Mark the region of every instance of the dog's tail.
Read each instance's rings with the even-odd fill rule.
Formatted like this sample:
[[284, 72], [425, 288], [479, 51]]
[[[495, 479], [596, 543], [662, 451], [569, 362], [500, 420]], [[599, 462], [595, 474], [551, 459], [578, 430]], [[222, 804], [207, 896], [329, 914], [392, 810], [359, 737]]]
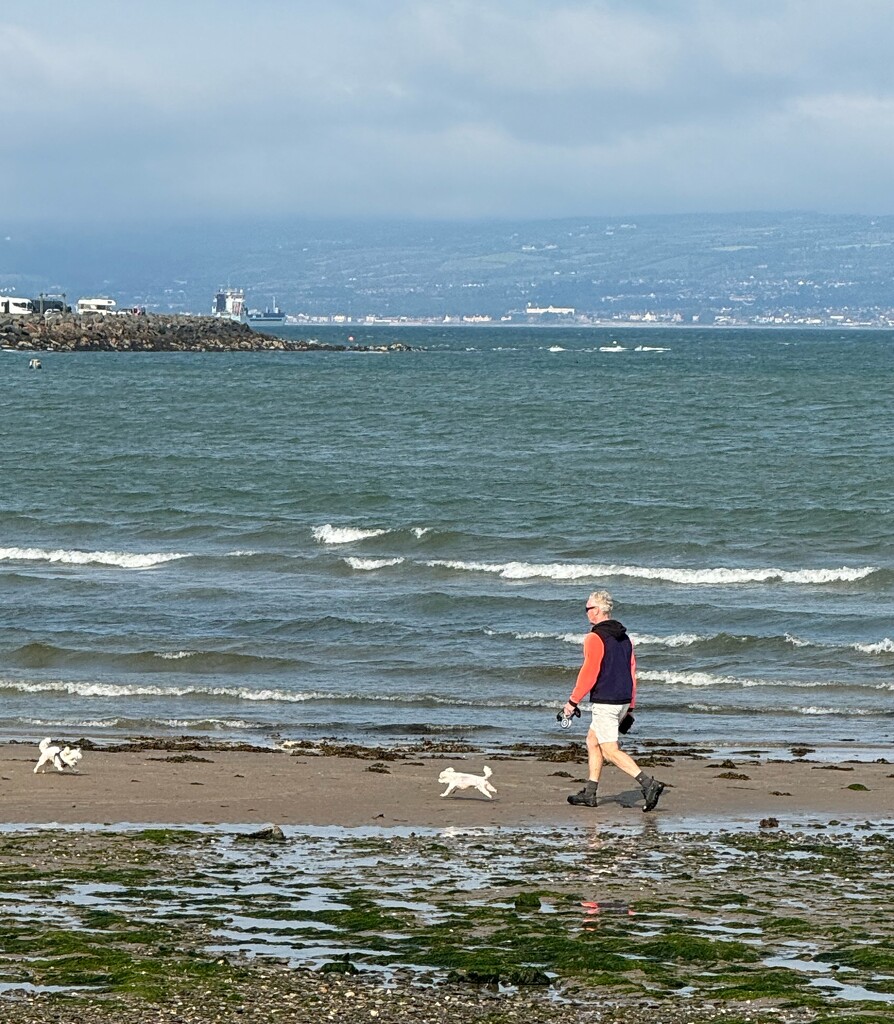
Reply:
[[493, 773], [489, 766], [485, 765], [483, 771], [483, 775], [486, 780], [491, 777]]
[[41, 753], [44, 753], [49, 747], [53, 745], [53, 741], [51, 737], [47, 737], [41, 741], [38, 746]]

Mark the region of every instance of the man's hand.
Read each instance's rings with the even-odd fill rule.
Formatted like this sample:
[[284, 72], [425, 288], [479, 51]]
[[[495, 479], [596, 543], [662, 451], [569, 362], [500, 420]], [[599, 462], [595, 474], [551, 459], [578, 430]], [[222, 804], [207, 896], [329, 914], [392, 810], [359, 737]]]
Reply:
[[574, 716], [577, 711], [576, 705], [572, 704], [570, 701], [565, 704], [563, 708], [563, 712], [564, 716], [569, 718]]

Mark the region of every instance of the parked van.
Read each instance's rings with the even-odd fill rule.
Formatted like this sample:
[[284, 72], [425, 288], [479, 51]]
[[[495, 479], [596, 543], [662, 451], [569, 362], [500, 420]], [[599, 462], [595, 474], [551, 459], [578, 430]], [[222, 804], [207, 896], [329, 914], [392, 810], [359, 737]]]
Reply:
[[114, 313], [116, 309], [116, 301], [107, 297], [95, 297], [91, 298], [82, 298], [77, 301], [77, 314], [93, 313], [108, 314]]
[[19, 297], [5, 296], [0, 296], [0, 314], [15, 315], [30, 315], [33, 311], [33, 303], [31, 299]]

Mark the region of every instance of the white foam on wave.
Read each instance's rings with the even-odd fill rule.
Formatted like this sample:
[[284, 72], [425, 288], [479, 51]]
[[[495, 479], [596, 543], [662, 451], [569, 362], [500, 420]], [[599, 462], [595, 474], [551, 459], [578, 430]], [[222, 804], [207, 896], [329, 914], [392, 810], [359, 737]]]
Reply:
[[156, 657], [167, 660], [179, 660], [197, 655], [200, 652], [194, 651], [180, 650], [182, 651], [170, 652], [160, 652], [155, 654]]
[[671, 350], [667, 347], [663, 347], [651, 346], [639, 345], [641, 346], [636, 346], [635, 351], [640, 352], [666, 352]]
[[886, 637], [880, 641], [871, 643], [854, 643], [850, 644], [832, 643], [825, 644], [800, 638], [786, 632], [784, 640], [796, 647], [817, 647], [854, 650], [861, 653], [873, 655], [894, 653], [894, 640]]
[[[469, 699], [462, 697], [428, 694], [419, 697], [403, 694], [384, 694], [365, 691], [358, 693], [310, 691], [293, 692], [273, 689], [254, 690], [242, 687], [203, 687], [195, 686], [175, 687], [77, 682], [73, 681], [27, 682], [6, 679], [0, 681], [0, 690], [28, 693], [57, 693], [86, 698], [135, 697], [143, 696], [169, 698], [196, 697], [200, 698], [215, 697], [254, 702], [287, 703], [303, 703], [317, 701], [342, 701], [348, 696], [360, 701], [395, 703], [409, 705], [433, 705], [504, 708], [551, 708], [558, 705], [555, 700], [502, 698]], [[200, 716], [203, 721], [212, 720], [205, 716]]]
[[[879, 712], [866, 709], [858, 709], [835, 707], [807, 706], [797, 706], [787, 710], [797, 714], [811, 716], [839, 715], [848, 717], [857, 716], [868, 716]], [[698, 703], [691, 703], [686, 706], [690, 711], [711, 713], [718, 712], [729, 714], [754, 713], [749, 710], [738, 708], [732, 708], [721, 705]]]
[[818, 647], [842, 650], [846, 649], [872, 655], [894, 653], [894, 640], [887, 637], [878, 642], [845, 644], [837, 643], [821, 643], [816, 641], [806, 640], [793, 635], [786, 633], [784, 638], [786, 642], [796, 647]]
[[873, 654], [888, 653], [894, 653], [894, 640], [885, 637], [883, 640], [876, 643], [857, 643], [852, 645], [852, 648], [863, 653]]
[[581, 645], [585, 638], [585, 634], [568, 633], [558, 634], [546, 632], [532, 631], [533, 632], [513, 633], [514, 638], [520, 640], [538, 640], [542, 639], [559, 641], [565, 643]]
[[636, 646], [664, 646], [673, 648], [689, 646], [694, 644], [712, 639], [710, 636], [688, 633], [684, 633], [662, 636], [633, 633], [630, 638]]
[[23, 717], [18, 720], [21, 724], [52, 728], [91, 728], [96, 729], [113, 728], [119, 725], [121, 719], [115, 718], [110, 718], [98, 720], [94, 719], [44, 719]]
[[[640, 681], [700, 688], [734, 689], [767, 688], [800, 689], [823, 689], [840, 691], [842, 685], [837, 679], [819, 680], [797, 680], [770, 678], [749, 678], [715, 675], [703, 672], [639, 670], [637, 674]], [[877, 690], [894, 691], [894, 681], [863, 685], [852, 683], [848, 684], [867, 690]]]
[[340, 699], [343, 695], [313, 691], [307, 692], [294, 692], [271, 689], [255, 690], [245, 687], [202, 687], [198, 686], [168, 687], [149, 685], [138, 685], [98, 683], [74, 681], [28, 682], [0, 679], [0, 690], [14, 691], [26, 693], [59, 693], [88, 698], [101, 698], [155, 696], [167, 698], [193, 696], [218, 697], [249, 701], [299, 703], [314, 700]]
[[553, 345], [548, 348], [549, 353], [557, 353], [567, 351], [563, 346]]
[[727, 689], [736, 688], [769, 687], [798, 688], [833, 688], [839, 685], [835, 680], [819, 681], [749, 678], [719, 675], [703, 672], [640, 670], [637, 675], [640, 680], [683, 686]]
[[[711, 637], [688, 633], [681, 633], [664, 636], [644, 634], [630, 634], [632, 640], [635, 645], [652, 646], [681, 647], [712, 639]], [[586, 634], [570, 632], [562, 633], [555, 633], [543, 631], [508, 632], [515, 640], [552, 640], [580, 646], [584, 641]], [[498, 630], [484, 629], [486, 635], [502, 635]]]
[[87, 551], [77, 550], [10, 547], [0, 549], [0, 561], [41, 561], [51, 563], [78, 565], [96, 564], [131, 569], [145, 569], [168, 562], [190, 557], [188, 553], [132, 553], [112, 551]]
[[352, 568], [361, 571], [371, 571], [388, 567], [400, 564], [404, 561], [404, 557], [385, 558], [377, 559], [369, 558], [347, 557], [343, 560]]
[[314, 527], [312, 531], [314, 539], [325, 544], [339, 544], [352, 543], [383, 535], [389, 531], [380, 528], [366, 529], [350, 527], [335, 527], [330, 524], [325, 524], [321, 526]]
[[720, 585], [777, 582], [801, 584], [819, 584], [860, 580], [876, 571], [876, 567], [786, 570], [778, 568], [726, 568], [682, 569], [666, 567], [648, 567], [612, 564], [532, 563], [515, 561], [499, 563], [457, 560], [432, 560], [425, 563], [428, 567], [439, 567], [462, 571], [494, 573], [505, 579], [518, 580], [543, 578], [559, 581], [573, 581], [587, 578], [626, 577], [656, 580], [681, 584], [715, 586]]
[[431, 527], [412, 527], [412, 532], [417, 539], [420, 539], [431, 531]]
[[[53, 719], [26, 717], [18, 719], [20, 724], [51, 728], [82, 729], [108, 729], [126, 725], [131, 719], [112, 717], [101, 719], [66, 718], [61, 716]], [[224, 719], [204, 717], [200, 716], [192, 719], [169, 719], [161, 718], [144, 720], [163, 727], [179, 729], [190, 729], [202, 725], [219, 728], [254, 730], [259, 727], [255, 724], [238, 719]]]
[[160, 726], [177, 729], [191, 729], [200, 726], [215, 728], [220, 728], [246, 730], [256, 730], [259, 725], [237, 719], [225, 719], [202, 717], [192, 719], [154, 719], [153, 721]]
[[621, 352], [626, 351], [626, 347], [619, 345], [614, 345], [610, 346], [600, 346], [598, 351], [603, 352]]

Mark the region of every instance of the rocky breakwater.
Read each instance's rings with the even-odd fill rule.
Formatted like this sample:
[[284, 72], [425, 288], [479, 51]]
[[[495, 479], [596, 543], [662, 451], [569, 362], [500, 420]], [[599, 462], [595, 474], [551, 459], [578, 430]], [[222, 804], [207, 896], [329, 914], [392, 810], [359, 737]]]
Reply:
[[46, 318], [42, 316], [0, 316], [0, 347], [20, 351], [185, 351], [208, 352], [257, 351], [404, 351], [408, 347], [399, 343], [386, 346], [363, 346], [329, 345], [311, 341], [285, 339], [257, 332], [247, 325], [227, 319], [205, 316], [143, 314], [139, 315], [121, 314], [110, 315], [96, 314], [75, 315], [67, 314]]
[[283, 350], [289, 347], [282, 339], [257, 333], [246, 325], [220, 318], [165, 315], [121, 315], [84, 314], [72, 315], [13, 317], [0, 317], [0, 346], [19, 350], [56, 351], [246, 351], [268, 349]]

